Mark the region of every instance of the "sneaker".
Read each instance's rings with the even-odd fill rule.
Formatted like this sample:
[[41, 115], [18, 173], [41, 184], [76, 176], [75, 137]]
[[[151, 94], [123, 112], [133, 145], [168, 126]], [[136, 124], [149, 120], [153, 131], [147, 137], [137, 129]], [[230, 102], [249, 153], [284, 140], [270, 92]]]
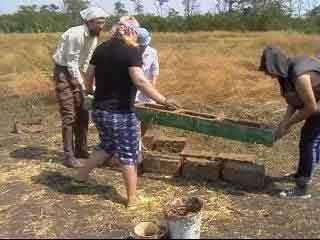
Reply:
[[310, 195], [307, 191], [307, 188], [299, 187], [293, 187], [295, 188], [288, 189], [281, 192], [280, 191], [279, 197], [283, 199], [307, 199], [311, 198], [311, 193]]

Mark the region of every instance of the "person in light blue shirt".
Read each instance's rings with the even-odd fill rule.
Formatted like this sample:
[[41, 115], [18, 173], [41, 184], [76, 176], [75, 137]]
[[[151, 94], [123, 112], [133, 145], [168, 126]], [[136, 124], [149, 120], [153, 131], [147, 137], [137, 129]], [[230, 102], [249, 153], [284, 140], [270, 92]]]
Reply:
[[[151, 40], [151, 35], [148, 30], [144, 28], [140, 28], [138, 35], [138, 43], [140, 46], [142, 56], [143, 64], [143, 71], [145, 76], [152, 84], [155, 87], [157, 81], [159, 76], [159, 59], [157, 50], [150, 46]], [[142, 168], [142, 164], [143, 158], [141, 153], [143, 148], [142, 139], [146, 132], [151, 125], [144, 122], [140, 122], [140, 137], [139, 148], [140, 152], [139, 163], [140, 161], [139, 173], [141, 173]], [[140, 91], [138, 91], [136, 97], [136, 103], [154, 103], [154, 101]]]
[[[138, 42], [140, 46], [142, 52], [143, 66], [143, 70], [146, 78], [155, 86], [159, 76], [159, 59], [157, 50], [151, 47], [150, 44], [151, 40], [151, 36], [149, 32], [145, 28], [141, 28], [139, 32], [138, 38]], [[149, 103], [153, 103], [153, 100], [146, 96], [140, 91], [137, 92], [136, 101], [138, 102]]]

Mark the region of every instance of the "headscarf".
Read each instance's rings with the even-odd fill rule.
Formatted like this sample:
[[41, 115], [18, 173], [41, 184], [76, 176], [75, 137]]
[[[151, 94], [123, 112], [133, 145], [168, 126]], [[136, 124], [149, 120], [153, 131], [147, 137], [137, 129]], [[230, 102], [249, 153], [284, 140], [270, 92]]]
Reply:
[[81, 17], [84, 21], [88, 21], [99, 18], [106, 18], [108, 16], [102, 8], [92, 6], [85, 9], [80, 12]]
[[136, 32], [137, 33], [138, 33], [140, 29], [140, 25], [138, 21], [133, 17], [127, 16], [123, 16], [125, 17], [121, 17], [119, 22], [117, 23], [121, 25], [122, 25], [131, 30]]
[[115, 24], [113, 26], [110, 32], [111, 36], [111, 38], [116, 39], [123, 39], [128, 45], [136, 47], [138, 46], [137, 42], [136, 37], [140, 30], [140, 26], [139, 22], [133, 17], [126, 16], [122, 17], [121, 17], [119, 21]]

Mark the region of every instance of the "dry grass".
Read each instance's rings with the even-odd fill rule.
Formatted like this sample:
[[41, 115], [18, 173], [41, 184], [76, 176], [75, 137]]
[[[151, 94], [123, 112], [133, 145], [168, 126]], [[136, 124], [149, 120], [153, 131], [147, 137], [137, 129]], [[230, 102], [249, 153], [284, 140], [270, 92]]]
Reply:
[[[176, 97], [187, 107], [192, 107], [192, 103], [201, 102], [208, 105], [224, 102], [234, 103], [241, 99], [245, 101], [252, 99], [260, 103], [268, 99], [278, 99], [278, 89], [275, 83], [260, 73], [256, 71], [263, 48], [268, 44], [278, 44], [291, 54], [303, 54], [316, 55], [319, 50], [316, 35], [307, 35], [291, 32], [245, 33], [215, 32], [211, 33], [201, 32], [184, 34], [176, 33], [155, 33], [153, 43], [160, 53], [161, 69], [161, 75], [158, 86], [161, 91], [167, 95]], [[0, 61], [0, 81], [6, 80], [5, 76], [9, 74], [17, 74], [15, 90], [10, 94], [31, 94], [33, 89], [35, 93], [46, 92], [53, 86], [50, 82], [51, 74], [50, 70], [52, 63], [50, 54], [54, 51], [59, 35], [55, 34], [36, 35], [32, 34], [0, 35], [0, 49], [3, 55]], [[102, 39], [106, 38], [105, 34]]]

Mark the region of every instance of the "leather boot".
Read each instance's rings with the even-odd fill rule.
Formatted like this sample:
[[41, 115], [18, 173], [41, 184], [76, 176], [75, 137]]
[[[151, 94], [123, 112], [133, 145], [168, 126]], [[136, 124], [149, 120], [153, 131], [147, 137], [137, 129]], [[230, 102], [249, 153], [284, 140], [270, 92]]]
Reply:
[[71, 126], [66, 126], [68, 127], [63, 127], [62, 130], [63, 141], [65, 157], [64, 161], [64, 165], [71, 168], [76, 168], [81, 167], [81, 165], [78, 159], [76, 159], [74, 155], [73, 138], [73, 127]]
[[75, 156], [78, 158], [89, 158], [89, 156], [87, 144], [87, 131], [86, 131], [83, 129], [76, 128], [75, 131]]
[[78, 114], [80, 114], [79, 119], [77, 122], [75, 129], [74, 127], [75, 139], [75, 156], [78, 158], [89, 158], [88, 148], [87, 141], [88, 128], [89, 116], [88, 112], [83, 110]]

